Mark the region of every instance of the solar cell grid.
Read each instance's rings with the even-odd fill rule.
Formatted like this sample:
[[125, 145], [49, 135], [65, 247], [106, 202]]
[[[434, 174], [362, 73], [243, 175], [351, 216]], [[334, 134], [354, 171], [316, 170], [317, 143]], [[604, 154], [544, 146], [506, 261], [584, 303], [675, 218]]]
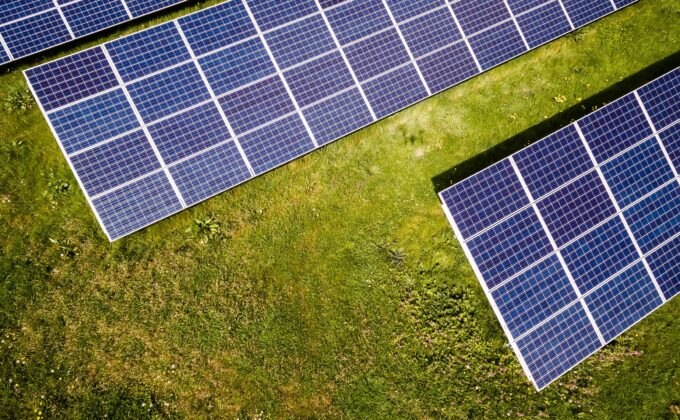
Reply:
[[[81, 153], [143, 131], [181, 204], [184, 200], [181, 186], [173, 185], [173, 176], [168, 167], [186, 161], [218, 167], [207, 155], [231, 140], [252, 175], [262, 173], [470, 77], [481, 71], [478, 55], [486, 69], [526, 50], [519, 21], [544, 4], [532, 4], [513, 11], [518, 2], [493, 1], [494, 16], [488, 16], [473, 7], [475, 2], [466, 1], [464, 5], [432, 0], [409, 2], [400, 0], [292, 1], [271, 2], [246, 0], [233, 0], [25, 72], [35, 94], [67, 153]], [[467, 27], [480, 32], [463, 34], [454, 9], [459, 6]], [[119, 184], [101, 194], [110, 194], [123, 188]], [[198, 187], [196, 197], [213, 195]], [[108, 122], [101, 118], [107, 112], [114, 116]], [[136, 222], [118, 225], [139, 228]], [[227, 180], [221, 187], [235, 184]], [[193, 158], [205, 153], [203, 160]]]
[[1, 64], [22, 58], [75, 39], [80, 38], [128, 21], [141, 16], [149, 14], [186, 1], [186, 0], [80, 0], [67, 1], [47, 0], [11, 0], [0, 3], [0, 36], [3, 40], [3, 50], [0, 59]]
[[[666, 89], [677, 92], [680, 84], [679, 68], [641, 88], [440, 193], [445, 211], [497, 314], [526, 373], [538, 389], [542, 389], [596, 350], [615, 338], [680, 291], [680, 259], [676, 258], [680, 236], [680, 179], [674, 160], [679, 123], [666, 117], [673, 114], [680, 95], [667, 94]], [[500, 168], [511, 166], [514, 162], [523, 191], [499, 212], [497, 206], [510, 196], [503, 188], [471, 188], [479, 180], [494, 179]], [[554, 240], [554, 245], [543, 249], [526, 244], [526, 238], [541, 234]], [[545, 224], [525, 223], [521, 228], [511, 229], [535, 210]], [[665, 125], [655, 125], [652, 115], [660, 116]], [[561, 270], [569, 280], [568, 287], [563, 277], [555, 274]]]

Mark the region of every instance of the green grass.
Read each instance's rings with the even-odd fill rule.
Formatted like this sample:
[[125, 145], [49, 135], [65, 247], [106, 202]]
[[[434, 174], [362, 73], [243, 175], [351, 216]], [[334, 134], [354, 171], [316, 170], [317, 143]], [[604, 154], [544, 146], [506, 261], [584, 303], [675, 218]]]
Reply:
[[462, 84], [290, 164], [112, 244], [105, 239], [37, 107], [26, 97], [22, 69], [168, 18], [158, 17], [19, 64], [0, 75], [0, 341], [0, 411], [6, 417], [236, 417], [465, 417], [570, 416], [676, 418], [680, 412], [680, 300], [671, 301], [606, 348], [542, 392], [537, 394], [524, 376], [439, 206], [436, 189], [478, 170], [680, 64], [680, 3], [676, 0], [641, 0], [638, 4]]

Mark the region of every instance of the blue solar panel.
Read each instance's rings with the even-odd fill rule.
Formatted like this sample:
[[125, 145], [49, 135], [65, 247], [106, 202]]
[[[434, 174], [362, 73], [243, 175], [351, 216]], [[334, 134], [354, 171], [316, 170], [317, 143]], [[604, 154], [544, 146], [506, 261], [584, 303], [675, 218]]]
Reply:
[[626, 207], [674, 178], [672, 170], [656, 138], [651, 138], [603, 165], [602, 171], [617, 201], [621, 207]]
[[674, 113], [678, 97], [667, 93], [666, 89], [678, 91], [680, 72], [679, 68], [482, 171], [442, 191], [440, 195], [446, 213], [529, 378], [541, 389], [626, 330], [680, 291], [680, 177], [677, 170], [679, 113]]
[[0, 52], [0, 64], [21, 58], [122, 23], [137, 17], [161, 10], [170, 6], [184, 2], [187, 0], [74, 0], [69, 2], [48, 0], [11, 0], [0, 3], [0, 33], [10, 50]]
[[490, 289], [494, 288], [508, 278], [518, 273], [547, 255], [552, 251], [551, 245], [533, 209], [528, 208], [469, 240], [468, 247], [473, 258], [478, 262], [477, 266], [486, 282], [486, 286]]
[[542, 389], [550, 383], [601, 347], [598, 337], [583, 307], [578, 303], [568, 308], [518, 340], [517, 345], [519, 352], [523, 355], [528, 369], [537, 388]]
[[[218, 154], [231, 169], [235, 149], [251, 176], [273, 168], [479, 73], [482, 69], [494, 66], [526, 50], [521, 30], [532, 40], [546, 41], [569, 31], [567, 16], [550, 1], [542, 3], [526, 0], [461, 1], [450, 3], [437, 0], [276, 0], [232, 0], [27, 71], [27, 78], [67, 155], [91, 154], [105, 161], [108, 157], [93, 152], [107, 144], [115, 145], [128, 136], [144, 136], [181, 206], [185, 207], [242, 181], [225, 169], [225, 181], [209, 178], [221, 171], [205, 169], [206, 179], [193, 183], [185, 177], [200, 175], [188, 165], [219, 169], [219, 163], [210, 154]], [[120, 18], [120, 0], [74, 0], [62, 9], [89, 11], [71, 16], [76, 32]], [[528, 205], [516, 176], [512, 185], [501, 186], [511, 195], [488, 215], [467, 227], [466, 234], [473, 235], [489, 220], [506, 217]], [[131, 16], [169, 5], [172, 1], [125, 0]], [[126, 228], [135, 230], [141, 226], [133, 220], [118, 221], [101, 217], [102, 223], [114, 223], [116, 227], [107, 230], [113, 240]], [[562, 180], [544, 175], [540, 180], [527, 176], [528, 182], [546, 193]], [[139, 216], [148, 223], [148, 215], [172, 214], [176, 211], [174, 200], [166, 213], [161, 207]], [[126, 200], [136, 193], [111, 195], [120, 185], [98, 194]], [[97, 174], [85, 171], [79, 181], [85, 185], [97, 178]], [[0, 13], [13, 16], [22, 11], [0, 6]], [[49, 4], [40, 15], [59, 11]], [[582, 170], [575, 165], [573, 178]]]
[[219, 99], [220, 104], [236, 133], [240, 134], [253, 129], [265, 123], [295, 111], [295, 107], [282, 82], [278, 76], [274, 76], [227, 95]]
[[170, 167], [170, 171], [187, 205], [192, 205], [234, 186], [251, 178], [251, 175], [234, 142], [230, 141], [210, 150], [191, 157], [179, 163], [175, 166]]
[[566, 185], [552, 194], [547, 196], [536, 204], [558, 246], [563, 246], [589, 229], [603, 221], [615, 213], [615, 208], [608, 195], [607, 191], [595, 172], [588, 172], [587, 174], [573, 182]]
[[65, 5], [61, 9], [64, 16], [75, 37], [81, 37], [121, 23], [130, 19], [123, 4], [120, 0], [93, 0], [91, 1], [82, 1]]
[[606, 341], [610, 341], [622, 333], [631, 326], [663, 303], [661, 298], [643, 264], [640, 262], [623, 273], [615, 277], [586, 297], [585, 302], [590, 309], [596, 322]]
[[554, 1], [541, 7], [531, 10], [525, 14], [517, 17], [518, 24], [530, 47], [534, 48], [551, 40], [571, 30], [570, 24], [559, 3]]
[[647, 260], [662, 291], [666, 299], [670, 299], [680, 293], [680, 237], [677, 237], [650, 254], [647, 258]]
[[153, 222], [179, 211], [183, 208], [168, 179], [163, 172], [156, 172], [149, 176], [123, 186], [104, 195], [93, 199], [92, 204], [109, 236], [113, 238], [119, 237], [139, 229]]
[[477, 35], [472, 36], [469, 41], [483, 69], [486, 70], [519, 55], [527, 50], [519, 32], [513, 22], [508, 21]]
[[71, 107], [59, 110], [49, 116], [50, 121], [66, 152], [70, 154], [85, 148], [118, 136], [126, 132], [141, 127], [125, 95], [120, 88], [106, 93], [90, 98]]
[[630, 94], [587, 116], [580, 121], [579, 125], [597, 161], [601, 163], [641, 140], [651, 135], [653, 131], [647, 122], [642, 110], [633, 94]]
[[523, 175], [528, 188], [534, 199], [538, 199], [553, 191], [558, 187], [594, 168], [593, 164], [575, 128], [570, 125], [547, 137], [542, 141], [534, 144], [520, 151], [515, 157], [515, 162]]
[[160, 163], [156, 157], [152, 148], [143, 132], [138, 131], [70, 157], [76, 171], [81, 175], [81, 179], [88, 194], [94, 196], [160, 168]]
[[215, 104], [211, 102], [197, 107], [148, 126], [149, 132], [164, 161], [168, 164], [192, 155], [231, 138], [230, 134]]
[[577, 27], [581, 27], [611, 12], [613, 8], [612, 4], [610, 0], [562, 0], [562, 2], [573, 23]]
[[594, 229], [562, 249], [561, 253], [570, 272], [580, 292], [587, 293], [639, 258], [636, 248], [621, 219], [616, 217], [607, 221], [602, 225]]
[[514, 337], [518, 337], [554, 314], [568, 304], [576, 300], [577, 296], [558, 258], [554, 255], [496, 288], [491, 294], [495, 300], [499, 310], [506, 321], [510, 334]]

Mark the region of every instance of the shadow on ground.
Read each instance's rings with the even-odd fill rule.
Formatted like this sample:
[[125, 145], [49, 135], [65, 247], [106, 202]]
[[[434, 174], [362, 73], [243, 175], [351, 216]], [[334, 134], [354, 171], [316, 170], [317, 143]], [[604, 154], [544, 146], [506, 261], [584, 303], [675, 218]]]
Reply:
[[436, 194], [446, 188], [503, 159], [536, 141], [541, 139], [574, 121], [590, 113], [593, 107], [598, 107], [615, 100], [672, 70], [680, 65], [680, 52], [676, 52], [668, 57], [622, 80], [603, 91], [592, 96], [540, 123], [508, 139], [486, 151], [471, 158], [433, 177], [432, 181]]

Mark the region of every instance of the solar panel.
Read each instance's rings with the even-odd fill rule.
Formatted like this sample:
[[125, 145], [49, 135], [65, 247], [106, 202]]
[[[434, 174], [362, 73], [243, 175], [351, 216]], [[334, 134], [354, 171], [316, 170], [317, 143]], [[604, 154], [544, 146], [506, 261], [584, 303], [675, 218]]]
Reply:
[[[108, 237], [113, 240], [272, 169], [567, 32], [579, 26], [571, 23], [570, 11], [590, 9], [582, 2], [575, 8], [558, 0], [543, 1], [345, 0], [283, 0], [277, 1], [233, 0], [25, 71], [26, 78]], [[617, 10], [613, 3], [607, 8], [594, 9], [581, 24]], [[158, 203], [140, 192], [148, 188], [158, 193]]]
[[643, 87], [605, 106], [507, 158], [440, 192], [444, 210], [526, 374], [539, 391], [680, 292], [680, 67]]
[[181, 0], [5, 0], [0, 5], [0, 65], [16, 60], [111, 27], [186, 1]]

